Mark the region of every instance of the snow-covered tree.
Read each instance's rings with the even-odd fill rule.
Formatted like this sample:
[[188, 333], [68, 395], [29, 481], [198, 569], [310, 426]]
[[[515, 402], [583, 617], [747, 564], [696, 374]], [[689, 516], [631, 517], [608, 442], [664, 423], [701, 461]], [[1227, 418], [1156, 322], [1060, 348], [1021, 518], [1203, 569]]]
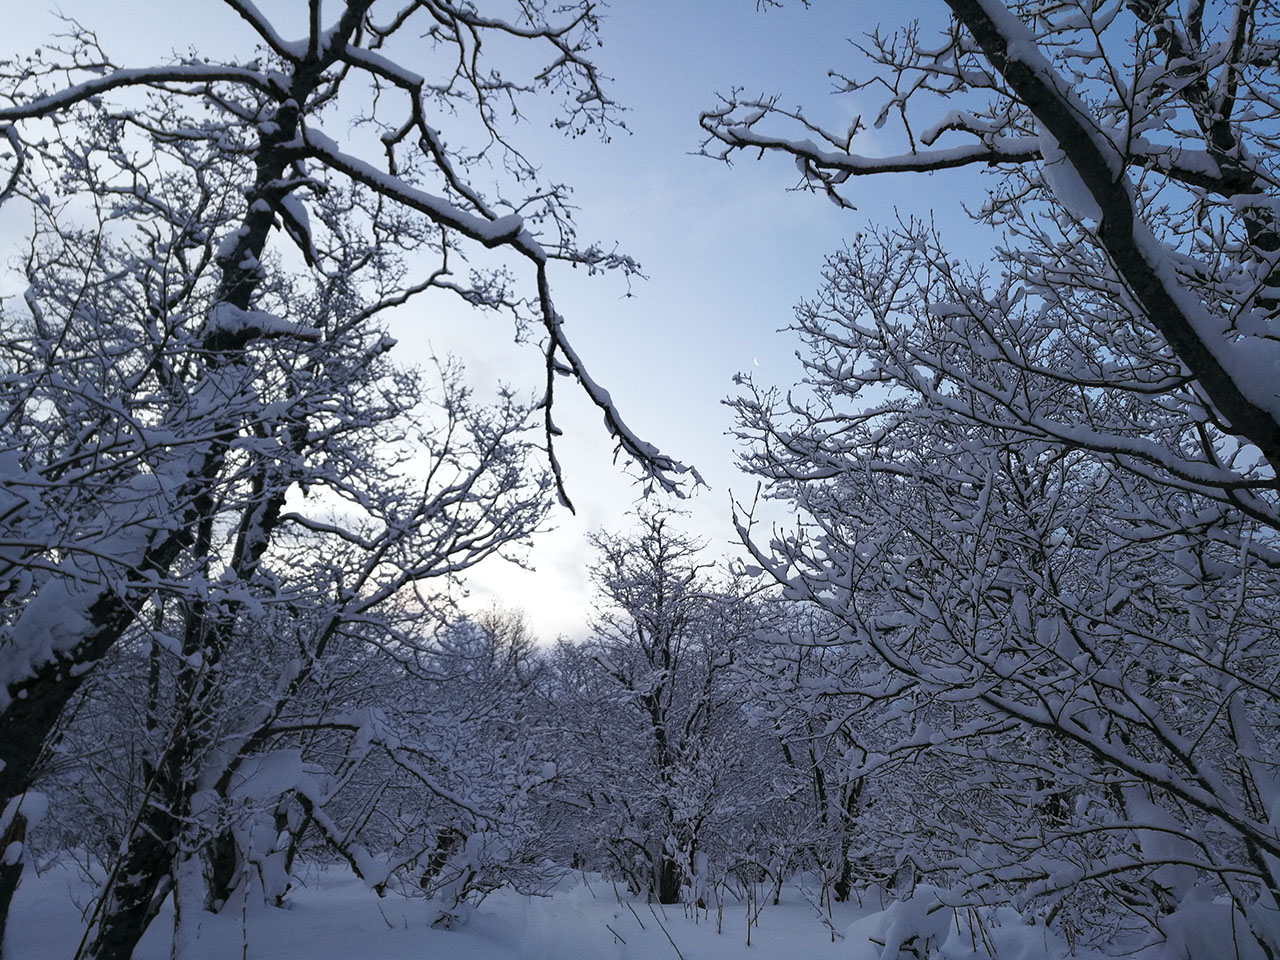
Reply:
[[861, 120], [839, 134], [769, 100], [731, 101], [702, 121], [724, 152], [763, 148], [793, 154], [809, 184], [852, 206], [859, 175], [988, 165], [995, 179], [974, 217], [997, 230], [992, 267], [964, 267], [933, 228], [913, 221], [865, 232], [829, 262], [821, 296], [799, 308], [796, 326], [805, 342], [806, 390], [790, 398], [750, 386], [737, 402], [750, 467], [803, 511], [802, 532], [755, 544], [759, 564], [842, 624], [843, 640], [884, 666], [858, 679], [871, 696], [894, 690], [905, 736], [866, 758], [866, 769], [932, 748], [954, 760], [930, 839], [943, 865], [967, 876], [978, 897], [1002, 889], [1039, 900], [1053, 918], [1109, 938], [1107, 923], [1153, 928], [1176, 943], [1187, 923], [1212, 924], [1245, 955], [1276, 956], [1280, 897], [1275, 676], [1280, 466], [1280, 343], [1276, 331], [1275, 130], [1277, 11], [1272, 4], [1025, 3], [949, 0], [954, 23], [933, 45], [916, 29], [877, 33], [862, 45], [871, 71], [840, 81], [849, 92], [882, 90], [877, 127], [900, 119], [901, 155], [858, 155]]
[[[931, 44], [917, 26], [874, 32], [858, 47], [870, 65], [866, 76], [835, 75], [844, 92], [883, 91], [872, 130], [858, 116], [842, 130], [827, 130], [800, 111], [783, 109], [774, 99], [731, 98], [702, 117], [710, 151], [727, 159], [737, 151], [775, 150], [793, 156], [807, 184], [843, 206], [858, 177], [888, 173], [926, 173], [966, 166], [990, 167], [1010, 173], [977, 215], [994, 225], [1019, 216], [1038, 193], [1052, 193], [1058, 212], [1038, 224], [1050, 249], [1074, 246], [1083, 233], [1107, 267], [1091, 286], [1147, 320], [1225, 426], [1257, 448], [1273, 467], [1280, 458], [1280, 416], [1274, 386], [1280, 352], [1272, 326], [1275, 259], [1280, 240], [1272, 198], [1276, 189], [1276, 94], [1280, 84], [1274, 56], [1280, 13], [1270, 2], [1059, 2], [1055, 0], [944, 0], [953, 13], [951, 28]], [[891, 117], [899, 121], [903, 153], [883, 156], [854, 153], [855, 140], [880, 133]]]
[[541, 893], [567, 869], [549, 856], [544, 829], [544, 811], [559, 777], [559, 747], [539, 709], [541, 686], [546, 667], [527, 623], [519, 612], [493, 607], [475, 616], [454, 622], [436, 636], [414, 672], [418, 679], [418, 708], [422, 716], [439, 715], [453, 732], [449, 742], [440, 752], [442, 766], [456, 766], [457, 790], [484, 813], [479, 816], [454, 804], [437, 804], [436, 816], [430, 819], [430, 839], [416, 862], [418, 888], [440, 899], [444, 924], [465, 918], [466, 911], [491, 891], [506, 885], [527, 893]]
[[[576, 243], [563, 188], [538, 184], [534, 166], [507, 139], [506, 119], [530, 98], [557, 98], [565, 129], [608, 128], [613, 108], [589, 59], [597, 25], [592, 5], [512, 4], [509, 10], [364, 0], [301, 7], [298, 22], [275, 24], [252, 4], [225, 0], [259, 44], [239, 59], [218, 62], [194, 54], [152, 67], [115, 64], [90, 30], [71, 20], [59, 41], [0, 65], [0, 201], [25, 205], [33, 218], [24, 301], [4, 307], [1, 454], [3, 462], [0, 642], [0, 804], [7, 855], [0, 876], [0, 914], [18, 881], [25, 817], [19, 806], [59, 719], [94, 665], [133, 631], [181, 612], [182, 628], [168, 639], [188, 674], [177, 689], [199, 699], [246, 614], [303, 586], [290, 580], [275, 548], [290, 530], [316, 530], [364, 554], [335, 591], [347, 612], [380, 595], [384, 570], [442, 563], [450, 573], [533, 531], [520, 457], [509, 454], [516, 421], [445, 418], [460, 429], [432, 444], [442, 454], [414, 484], [403, 470], [372, 494], [364, 487], [407, 374], [369, 375], [392, 344], [379, 327], [378, 315], [422, 295], [454, 296], [542, 331], [545, 364], [544, 451], [559, 486], [551, 392], [560, 374], [579, 380], [622, 448], [664, 487], [681, 468], [629, 433], [606, 394], [585, 372], [551, 300], [550, 268], [556, 261], [630, 271], [629, 259]], [[336, 437], [370, 453], [364, 460], [329, 454]], [[480, 512], [475, 525], [449, 526], [455, 510]], [[464, 279], [458, 268], [477, 251], [484, 256]], [[294, 509], [295, 497], [310, 493], [316, 509]], [[503, 63], [512, 42], [528, 50]], [[510, 175], [487, 190], [495, 169]], [[438, 542], [414, 543], [425, 528]]]
[[669, 513], [642, 512], [636, 534], [595, 534], [597, 558], [593, 571], [599, 602], [588, 641], [560, 651], [554, 662], [557, 674], [553, 700], [571, 746], [565, 774], [578, 785], [578, 796], [568, 798], [589, 809], [593, 828], [585, 839], [604, 853], [604, 866], [662, 903], [679, 903], [682, 887], [693, 887], [699, 858], [715, 847], [714, 836], [745, 818], [736, 786], [745, 769], [747, 756], [738, 691], [731, 668], [739, 651], [756, 629], [748, 599], [717, 582], [696, 541], [677, 530]]
[[[776, 739], [783, 764], [772, 771], [775, 791], [783, 792], [779, 802], [788, 811], [775, 842], [792, 848], [796, 869], [814, 869], [837, 901], [849, 900], [856, 882], [879, 877], [891, 852], [868, 842], [885, 823], [882, 795], [875, 789], [876, 778], [863, 772], [867, 751], [892, 739], [891, 729], [886, 731], [881, 699], [868, 695], [868, 685], [856, 686], [852, 681], [864, 672], [865, 662], [855, 660], [848, 646], [840, 642], [839, 622], [812, 605], [778, 600], [769, 630], [762, 630], [756, 646], [740, 662], [755, 723], [767, 727]], [[882, 807], [868, 817], [868, 807], [880, 801]]]

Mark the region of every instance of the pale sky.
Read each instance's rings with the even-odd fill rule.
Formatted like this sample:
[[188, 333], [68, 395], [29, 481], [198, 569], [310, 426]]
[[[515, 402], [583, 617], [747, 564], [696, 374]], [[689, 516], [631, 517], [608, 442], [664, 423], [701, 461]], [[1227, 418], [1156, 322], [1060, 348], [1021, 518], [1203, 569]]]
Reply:
[[[513, 136], [549, 179], [574, 186], [580, 240], [617, 246], [640, 261], [648, 278], [627, 285], [617, 276], [589, 278], [566, 268], [552, 276], [557, 305], [592, 376], [609, 390], [628, 423], [645, 439], [699, 470], [710, 486], [683, 503], [687, 531], [707, 539], [714, 554], [734, 554], [729, 495], [749, 498], [755, 484], [734, 467], [731, 414], [720, 401], [733, 392], [732, 375], [751, 370], [759, 381], [787, 386], [798, 378], [795, 335], [776, 332], [789, 322], [795, 302], [817, 291], [824, 257], [869, 222], [886, 222], [900, 211], [957, 222], [965, 174], [872, 179], [856, 194], [857, 213], [841, 211], [822, 197], [795, 191], [797, 172], [783, 157], [742, 158], [732, 167], [695, 155], [701, 140], [697, 114], [716, 104], [716, 93], [738, 85], [751, 94], [777, 94], [832, 128], [844, 128], [860, 106], [846, 97], [831, 97], [828, 69], [849, 69], [854, 57], [848, 42], [887, 18], [941, 17], [941, 0], [884, 3], [828, 0], [757, 11], [753, 0], [624, 0], [605, 9], [598, 63], [632, 130], [607, 142], [566, 138], [534, 121], [513, 130]], [[540, 638], [581, 634], [590, 602], [588, 531], [625, 530], [636, 489], [612, 462], [611, 446], [596, 411], [565, 382], [558, 392], [557, 424], [566, 431], [560, 451], [577, 517], [559, 509], [529, 555], [535, 574], [494, 559], [471, 575], [469, 608], [494, 600], [525, 610]], [[202, 52], [244, 51], [247, 30], [219, 0], [63, 0], [58, 7], [98, 31], [107, 51], [124, 65], [140, 65], [193, 45]], [[476, 384], [503, 381], [537, 390], [542, 360], [536, 345], [515, 346], [500, 322], [456, 311], [405, 310], [391, 320], [403, 362], [422, 362], [433, 351], [458, 353]], [[4, 54], [43, 43], [53, 22], [40, 0], [7, 6]], [[304, 10], [302, 0], [259, 3], [268, 14]], [[12, 227], [0, 220], [4, 248], [12, 251]]]

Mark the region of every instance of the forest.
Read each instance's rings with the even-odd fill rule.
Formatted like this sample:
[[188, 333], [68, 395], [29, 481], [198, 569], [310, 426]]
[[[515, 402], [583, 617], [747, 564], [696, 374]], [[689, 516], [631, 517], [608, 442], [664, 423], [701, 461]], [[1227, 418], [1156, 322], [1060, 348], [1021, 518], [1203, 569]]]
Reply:
[[[718, 557], [681, 512], [703, 477], [630, 425], [556, 296], [566, 272], [641, 278], [632, 255], [577, 231], [573, 195], [523, 143], [533, 117], [572, 140], [616, 137], [626, 120], [609, 87], [609, 8], [590, 0], [212, 0], [255, 38], [237, 57], [191, 50], [145, 64], [113, 57], [86, 16], [37, 49], [0, 52], [0, 884], [0, 956], [3, 960], [343, 956], [610, 957], [1007, 957], [1280, 960], [1280, 5], [1272, 0], [929, 0], [849, 14], [847, 62], [828, 65], [846, 117], [728, 86], [689, 122], [700, 159], [731, 181], [747, 158], [784, 157], [795, 172], [777, 183], [844, 210], [849, 229], [778, 341], [800, 363], [794, 383], [746, 371], [729, 387], [741, 485], [723, 520], [740, 551]], [[585, 401], [636, 486], [628, 527], [595, 530], [584, 547], [593, 595], [581, 637], [540, 637], [517, 607], [463, 608], [466, 576], [505, 557], [537, 565], [539, 533], [575, 505], [560, 410]], [[457, 356], [411, 357], [389, 332], [392, 317], [436, 317], [442, 305], [502, 321], [528, 351], [535, 394], [470, 374], [492, 345], [473, 334]], [[865, 219], [860, 199], [896, 176], [962, 176], [969, 231], [990, 239], [976, 254], [942, 218]], [[359, 902], [374, 910], [324, 942], [319, 918]]]

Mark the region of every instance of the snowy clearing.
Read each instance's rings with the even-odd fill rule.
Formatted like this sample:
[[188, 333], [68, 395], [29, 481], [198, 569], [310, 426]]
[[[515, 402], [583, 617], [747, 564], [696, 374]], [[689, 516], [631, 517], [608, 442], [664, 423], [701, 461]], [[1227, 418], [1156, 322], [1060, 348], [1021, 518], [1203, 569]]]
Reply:
[[[504, 890], [491, 895], [459, 929], [432, 929], [440, 904], [388, 894], [381, 899], [341, 867], [310, 869], [284, 909], [268, 908], [257, 895], [230, 905], [220, 915], [202, 914], [185, 960], [309, 960], [333, 956], [358, 960], [420, 960], [429, 956], [456, 960], [687, 960], [745, 957], [761, 960], [826, 957], [855, 960], [914, 955], [909, 947], [899, 954], [882, 945], [905, 929], [919, 929], [920, 915], [937, 902], [930, 888], [920, 887], [915, 900], [893, 903], [884, 911], [876, 894], [859, 903], [834, 904], [829, 926], [820, 919], [801, 886], [786, 885], [779, 906], [769, 902], [766, 890], [746, 946], [748, 905], [744, 900], [727, 900], [723, 910], [723, 931], [717, 934], [717, 911], [655, 905], [627, 895], [596, 875], [572, 878], [547, 897], [531, 897]], [[82, 909], [90, 902], [91, 886], [76, 867], [61, 865], [25, 878], [17, 896], [6, 956], [14, 960], [73, 957], [83, 928]], [[1066, 957], [1069, 951], [1060, 938], [1043, 927], [1024, 924], [1011, 910], [987, 917], [982, 930], [963, 913], [957, 930], [953, 910], [934, 910], [923, 926], [934, 930], [931, 957], [960, 960], [993, 956], [983, 945], [984, 932], [1000, 960]], [[168, 904], [138, 946], [134, 960], [166, 960], [171, 956], [172, 907]], [[1085, 960], [1101, 954], [1076, 953]]]

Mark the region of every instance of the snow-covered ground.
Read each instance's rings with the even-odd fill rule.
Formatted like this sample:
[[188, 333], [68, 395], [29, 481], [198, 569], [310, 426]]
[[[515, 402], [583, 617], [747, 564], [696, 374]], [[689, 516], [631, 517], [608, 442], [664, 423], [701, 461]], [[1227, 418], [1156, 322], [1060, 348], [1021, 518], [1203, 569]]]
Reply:
[[[943, 945], [932, 956], [954, 960], [990, 958], [983, 935], [1001, 960], [1047, 960], [1068, 954], [1061, 939], [1006, 912], [998, 926], [990, 916], [981, 931], [948, 908], [928, 910], [939, 901], [927, 887], [914, 900], [883, 910], [878, 900], [835, 905], [828, 925], [798, 886], [784, 888], [781, 904], [761, 907], [747, 947], [747, 903], [731, 899], [724, 907], [722, 932], [717, 931], [717, 909], [693, 912], [680, 907], [662, 907], [624, 896], [599, 878], [579, 878], [548, 897], [527, 897], [504, 891], [490, 896], [464, 926], [452, 930], [432, 929], [429, 923], [440, 914], [439, 905], [389, 894], [380, 899], [352, 876], [336, 868], [311, 872], [283, 910], [252, 901], [232, 904], [221, 915], [202, 915], [188, 960], [327, 960], [418, 960], [435, 957], [451, 960], [725, 960], [742, 956], [758, 960], [801, 960], [824, 957], [857, 960], [899, 956], [891, 947], [902, 931], [931, 929]], [[6, 960], [71, 960], [83, 929], [81, 910], [92, 890], [77, 870], [62, 866], [25, 878], [18, 894]], [[141, 943], [134, 960], [167, 960], [171, 956], [172, 912], [167, 908]]]

